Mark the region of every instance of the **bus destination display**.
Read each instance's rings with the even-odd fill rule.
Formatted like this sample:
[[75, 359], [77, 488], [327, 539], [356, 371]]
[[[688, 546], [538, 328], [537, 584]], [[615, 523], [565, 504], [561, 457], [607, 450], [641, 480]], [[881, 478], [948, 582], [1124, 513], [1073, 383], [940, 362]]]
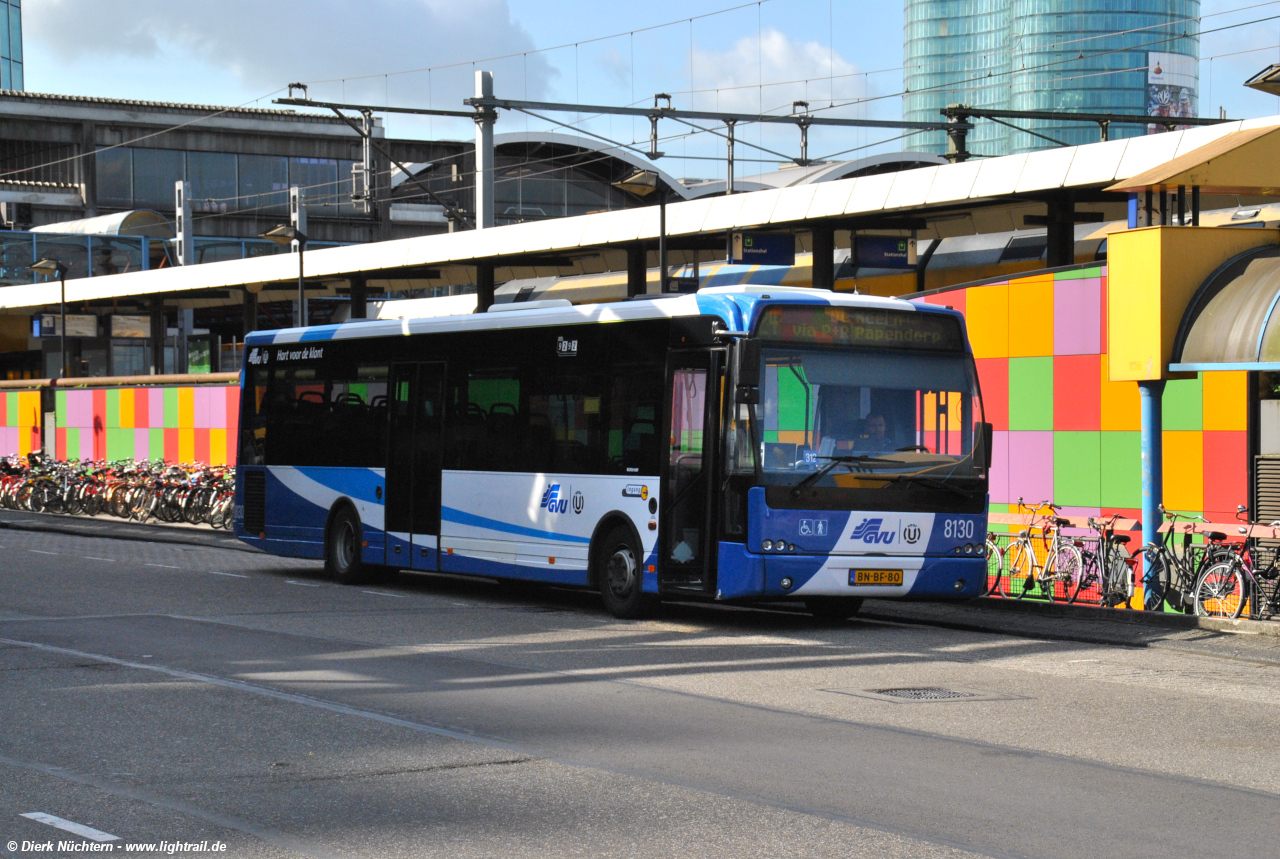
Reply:
[[939, 314], [874, 308], [856, 308], [804, 305], [800, 306], [771, 306], [762, 313], [755, 333], [761, 340], [786, 343], [805, 343], [836, 346], [855, 346], [948, 351], [964, 351], [964, 345], [959, 324], [955, 318]]

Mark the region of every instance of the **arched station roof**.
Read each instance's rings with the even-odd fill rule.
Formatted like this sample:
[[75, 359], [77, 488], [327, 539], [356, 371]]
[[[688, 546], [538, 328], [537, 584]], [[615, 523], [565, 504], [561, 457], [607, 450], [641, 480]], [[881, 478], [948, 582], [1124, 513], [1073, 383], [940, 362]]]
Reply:
[[1230, 260], [1209, 276], [1194, 295], [1185, 312], [1175, 339], [1171, 369], [1280, 369], [1280, 246], [1269, 245], [1250, 250]]

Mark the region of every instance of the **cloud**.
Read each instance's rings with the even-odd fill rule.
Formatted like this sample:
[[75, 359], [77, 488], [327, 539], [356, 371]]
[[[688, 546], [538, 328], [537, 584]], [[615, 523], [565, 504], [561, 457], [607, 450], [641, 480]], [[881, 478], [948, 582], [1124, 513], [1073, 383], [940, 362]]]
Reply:
[[[24, 37], [37, 42], [56, 58], [69, 63], [107, 59], [170, 59], [177, 63], [194, 58], [225, 72], [243, 85], [265, 92], [295, 81], [312, 81], [373, 75], [529, 51], [535, 47], [531, 36], [513, 20], [507, 0], [471, 0], [466, 4], [437, 0], [251, 0], [48, 0], [24, 5]], [[502, 71], [507, 85], [527, 67], [529, 96], [544, 94], [553, 69], [536, 53]], [[452, 90], [470, 86], [470, 66], [443, 76], [449, 97], [470, 95]], [[402, 89], [420, 94], [426, 81]], [[435, 96], [441, 98], [441, 81], [434, 81]], [[377, 91], [384, 91], [380, 76]]]
[[866, 97], [865, 76], [858, 74], [860, 69], [820, 42], [796, 42], [776, 29], [768, 28], [758, 37], [743, 37], [724, 53], [695, 49], [693, 55], [694, 85], [697, 90], [719, 90], [719, 92], [700, 92], [694, 97], [695, 108], [737, 112], [769, 111], [797, 100], [808, 100], [815, 109], [833, 100], [840, 101]]

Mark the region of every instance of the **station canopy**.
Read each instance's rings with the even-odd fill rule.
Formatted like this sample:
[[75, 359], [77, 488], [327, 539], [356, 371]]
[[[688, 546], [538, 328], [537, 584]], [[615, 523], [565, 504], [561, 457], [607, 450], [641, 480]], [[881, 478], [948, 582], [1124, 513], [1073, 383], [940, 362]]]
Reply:
[[[1131, 179], [1240, 132], [1217, 158], [1229, 157], [1234, 146], [1271, 141], [1280, 125], [1280, 116], [1013, 155], [681, 201], [667, 205], [667, 232], [672, 264], [692, 260], [686, 254], [723, 252], [729, 230], [795, 232], [800, 251], [810, 249], [807, 232], [817, 227], [911, 235], [924, 239], [1006, 232], [1027, 228], [1030, 215], [1042, 223], [1048, 206], [1068, 202], [1078, 217], [1086, 211], [1123, 224], [1128, 198], [1121, 188]], [[497, 284], [521, 278], [558, 277], [626, 270], [628, 248], [656, 249], [659, 227], [658, 206], [645, 207], [528, 222], [493, 228], [307, 251], [304, 274], [317, 293], [335, 295], [353, 279], [411, 279], [430, 286], [473, 284], [477, 262], [493, 262]], [[66, 281], [68, 302], [116, 301], [162, 295], [181, 298], [186, 306], [202, 306], [201, 291], [211, 297], [207, 304], [229, 304], [240, 299], [227, 291], [242, 288], [288, 298], [298, 275], [298, 261], [291, 253]], [[58, 284], [42, 283], [0, 288], [0, 312], [21, 312], [58, 303]]]

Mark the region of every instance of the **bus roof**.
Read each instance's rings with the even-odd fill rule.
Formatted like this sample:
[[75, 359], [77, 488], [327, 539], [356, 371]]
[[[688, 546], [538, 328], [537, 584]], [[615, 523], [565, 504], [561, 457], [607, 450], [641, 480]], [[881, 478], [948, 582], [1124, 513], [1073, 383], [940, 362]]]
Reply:
[[[692, 294], [615, 302], [552, 307], [536, 306], [518, 310], [509, 305], [498, 305], [503, 312], [476, 313], [354, 321], [339, 324], [252, 332], [245, 337], [248, 346], [466, 331], [514, 329], [560, 325], [584, 324], [708, 315], [717, 317], [732, 331], [750, 331], [763, 307], [771, 305], [813, 304], [961, 315], [957, 310], [899, 299], [834, 292], [802, 287], [766, 286], [727, 286], [704, 288]], [[442, 297], [439, 302], [456, 301], [456, 297]], [[413, 302], [418, 309], [430, 301]]]

